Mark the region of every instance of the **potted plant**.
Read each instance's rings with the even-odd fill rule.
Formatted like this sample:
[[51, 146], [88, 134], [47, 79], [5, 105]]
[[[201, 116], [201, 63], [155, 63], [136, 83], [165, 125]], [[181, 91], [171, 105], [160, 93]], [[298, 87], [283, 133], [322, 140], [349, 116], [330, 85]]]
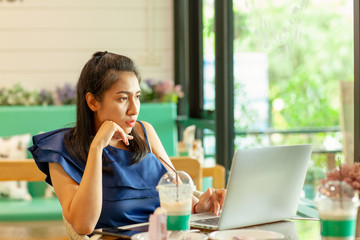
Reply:
[[[76, 95], [75, 86], [68, 84], [58, 87], [54, 90], [28, 90], [23, 88], [19, 83], [10, 88], [0, 88], [0, 130], [1, 136], [9, 136], [19, 134], [29, 133], [33, 135], [59, 128], [72, 126], [76, 120], [76, 110], [75, 103]], [[140, 113], [138, 119], [151, 123], [157, 132], [169, 156], [177, 156], [177, 127], [176, 122], [177, 116], [176, 105], [177, 101], [183, 94], [179, 85], [174, 85], [172, 81], [165, 81], [145, 80], [140, 85], [143, 98]], [[16, 122], [16, 127], [11, 127]]]

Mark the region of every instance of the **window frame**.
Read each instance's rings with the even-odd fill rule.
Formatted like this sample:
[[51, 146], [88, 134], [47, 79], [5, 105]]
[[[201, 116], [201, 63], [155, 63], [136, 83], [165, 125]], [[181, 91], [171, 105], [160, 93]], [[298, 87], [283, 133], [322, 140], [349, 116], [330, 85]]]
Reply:
[[[233, 21], [232, 0], [214, 0], [215, 6], [215, 64], [216, 108], [215, 113], [203, 111], [203, 80], [202, 11], [202, 0], [174, 0], [174, 54], [175, 84], [181, 84], [185, 92], [185, 97], [178, 104], [178, 116], [180, 139], [183, 128], [189, 125], [194, 124], [201, 128], [208, 128], [215, 131], [216, 141], [216, 162], [224, 166], [228, 170], [230, 169], [234, 148], [234, 135], [233, 92], [234, 88], [233, 83]], [[359, 1], [353, 0], [354, 22], [354, 162], [360, 162], [360, 44], [359, 37], [360, 27], [360, 5]]]
[[203, 41], [202, 30], [203, 26], [202, 17], [202, 0], [182, 0], [178, 1], [174, 1], [174, 28], [175, 84], [181, 84], [185, 91], [185, 98], [178, 103], [178, 113], [179, 131], [180, 141], [182, 138], [181, 133], [184, 128], [189, 125], [194, 124], [199, 128], [206, 128], [215, 131], [216, 141], [216, 162], [224, 166], [228, 170], [230, 169], [234, 148], [233, 99], [233, 33], [232, 0], [215, 0], [215, 38], [217, 39], [215, 43], [215, 66], [216, 106], [227, 106], [218, 108], [214, 112], [204, 110], [203, 105]]
[[360, 42], [359, 40], [360, 38], [359, 34], [360, 30], [360, 4], [358, 0], [354, 0], [353, 3], [354, 31], [354, 162], [360, 162]]

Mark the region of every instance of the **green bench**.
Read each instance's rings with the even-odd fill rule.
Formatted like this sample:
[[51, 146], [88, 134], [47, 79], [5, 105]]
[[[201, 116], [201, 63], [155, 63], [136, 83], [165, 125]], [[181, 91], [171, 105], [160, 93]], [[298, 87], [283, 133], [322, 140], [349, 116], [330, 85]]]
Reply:
[[[0, 136], [5, 137], [29, 133], [33, 136], [42, 132], [50, 131], [59, 128], [72, 126], [76, 119], [75, 114], [76, 110], [74, 105], [67, 106], [0, 106]], [[0, 222], [11, 221], [27, 221], [58, 220], [62, 220], [62, 212], [60, 204], [56, 198], [47, 198], [41, 197], [47, 184], [43, 181], [39, 182], [29, 182], [29, 191], [33, 198], [32, 200], [28, 201], [0, 199]], [[151, 123], [158, 134], [169, 156], [175, 156], [177, 152], [177, 143], [178, 139], [177, 134], [176, 119], [177, 115], [176, 110], [176, 104], [170, 103], [143, 103], [141, 106], [141, 111], [138, 119]], [[30, 152], [27, 158], [31, 158]]]
[[35, 197], [29, 201], [1, 199], [0, 202], [0, 222], [26, 221], [56, 220], [62, 220], [62, 210], [58, 200], [56, 197], [48, 198]]

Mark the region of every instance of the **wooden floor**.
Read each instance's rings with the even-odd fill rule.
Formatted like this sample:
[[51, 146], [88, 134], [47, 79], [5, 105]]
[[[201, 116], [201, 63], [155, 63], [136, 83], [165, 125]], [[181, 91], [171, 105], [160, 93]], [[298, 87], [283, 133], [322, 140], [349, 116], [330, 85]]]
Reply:
[[32, 222], [0, 222], [0, 240], [68, 240], [68, 239], [65, 227], [62, 221], [34, 221]]

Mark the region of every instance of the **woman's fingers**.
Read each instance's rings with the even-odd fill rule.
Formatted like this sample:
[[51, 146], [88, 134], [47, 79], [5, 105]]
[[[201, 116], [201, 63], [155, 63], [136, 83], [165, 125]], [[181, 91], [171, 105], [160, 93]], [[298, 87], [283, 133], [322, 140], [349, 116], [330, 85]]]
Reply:
[[213, 206], [211, 198], [211, 193], [209, 188], [208, 190], [203, 193], [200, 197], [199, 200], [199, 204], [197, 206], [197, 212], [209, 212], [212, 207]]
[[199, 212], [203, 212], [207, 211], [214, 212], [215, 215], [219, 215], [220, 211], [221, 211], [226, 193], [226, 189], [220, 189], [208, 188], [200, 197], [198, 206]]
[[218, 215], [220, 211], [220, 203], [218, 198], [217, 193], [214, 188], [211, 188], [211, 199], [213, 203], [213, 211], [215, 215]]
[[217, 189], [215, 190], [219, 200], [220, 205], [220, 209], [222, 209], [222, 208], [226, 194], [226, 191], [223, 187], [222, 189]]
[[116, 128], [116, 130], [113, 136], [113, 138], [118, 139], [123, 141], [125, 145], [129, 145], [129, 140], [132, 140], [134, 137], [128, 134], [126, 134], [124, 130], [118, 125], [114, 122], [112, 122]]
[[131, 136], [125, 133], [125, 132], [119, 125], [112, 121], [107, 120], [102, 124], [95, 137], [96, 141], [94, 142], [99, 144], [103, 147], [105, 147], [110, 143], [111, 139], [119, 140], [123, 141], [125, 145], [129, 145], [129, 140], [133, 140], [133, 136]]
[[132, 140], [134, 137], [125, 133], [122, 129], [122, 131], [120, 130], [116, 130], [112, 138], [115, 139], [117, 139], [123, 141], [125, 145], [129, 145], [129, 140]]

